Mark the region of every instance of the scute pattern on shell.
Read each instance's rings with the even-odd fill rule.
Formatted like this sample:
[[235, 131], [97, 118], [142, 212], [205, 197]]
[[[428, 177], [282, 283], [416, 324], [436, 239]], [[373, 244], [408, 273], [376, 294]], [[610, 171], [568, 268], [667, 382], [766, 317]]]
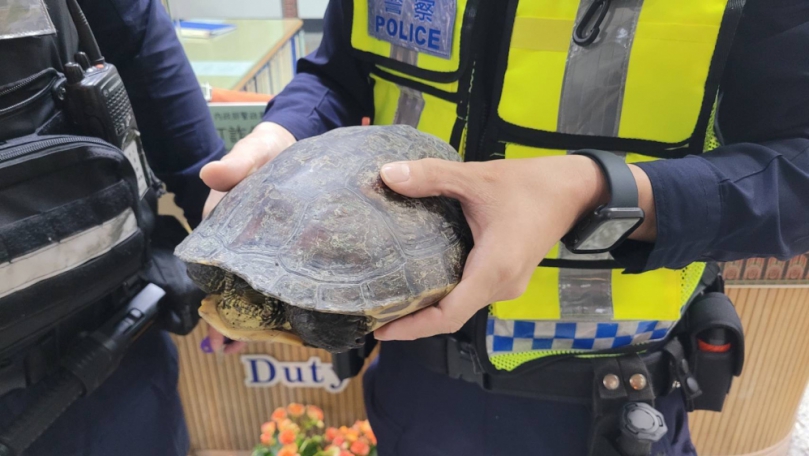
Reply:
[[387, 162], [433, 158], [460, 161], [458, 154], [445, 142], [407, 126], [397, 125], [381, 127], [346, 127], [296, 143], [234, 188], [202, 223], [176, 250], [176, 255], [185, 262], [213, 265], [241, 277], [256, 291], [301, 308], [343, 314], [395, 313], [390, 307], [418, 308], [417, 300], [453, 286], [458, 282], [472, 240], [458, 202], [444, 197], [413, 199], [400, 196], [386, 187], [379, 177], [380, 167]]

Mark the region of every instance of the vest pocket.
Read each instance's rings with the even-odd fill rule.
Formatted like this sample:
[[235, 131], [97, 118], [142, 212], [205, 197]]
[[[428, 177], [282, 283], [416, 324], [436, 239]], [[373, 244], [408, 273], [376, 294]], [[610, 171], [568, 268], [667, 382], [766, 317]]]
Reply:
[[725, 27], [727, 0], [690, 0], [673, 4], [662, 2], [612, 2], [593, 43], [578, 45], [572, 37], [592, 2], [512, 1], [508, 10], [508, 19], [497, 71], [491, 117], [494, 121], [500, 140], [529, 146], [562, 149], [598, 148], [664, 157], [677, 156], [670, 151], [678, 148], [699, 154], [716, 91], [722, 62], [728, 53], [723, 44], [732, 39], [734, 26]]

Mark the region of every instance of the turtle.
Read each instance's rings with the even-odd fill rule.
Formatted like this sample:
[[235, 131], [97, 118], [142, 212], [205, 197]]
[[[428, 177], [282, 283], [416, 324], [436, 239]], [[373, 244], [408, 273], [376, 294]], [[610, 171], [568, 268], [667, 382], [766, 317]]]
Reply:
[[445, 197], [409, 198], [393, 192], [380, 178], [380, 168], [389, 162], [434, 158], [460, 162], [460, 156], [447, 142], [406, 125], [343, 127], [297, 142], [234, 187], [176, 249], [174, 254], [185, 263], [188, 276], [207, 294], [198, 311], [203, 319], [230, 339], [250, 341], [270, 340], [324, 349], [334, 354], [362, 346], [367, 334], [392, 321], [439, 302], [459, 283], [472, 242], [471, 233], [458, 200]]

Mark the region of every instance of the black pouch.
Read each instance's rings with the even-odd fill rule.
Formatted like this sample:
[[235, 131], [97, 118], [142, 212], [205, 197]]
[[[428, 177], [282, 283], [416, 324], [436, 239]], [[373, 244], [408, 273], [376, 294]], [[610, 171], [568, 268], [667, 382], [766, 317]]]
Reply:
[[690, 406], [696, 410], [721, 411], [726, 397], [729, 392], [733, 378], [739, 376], [743, 369], [745, 349], [742, 323], [729, 297], [723, 293], [711, 292], [698, 297], [689, 307], [686, 313], [687, 328], [685, 341], [690, 365], [702, 393], [692, 399]]
[[[63, 335], [66, 322], [120, 288], [140, 271], [148, 260], [148, 248], [160, 186], [145, 163], [136, 131], [122, 149], [100, 139], [75, 134], [60, 109], [60, 87], [65, 78], [52, 68], [0, 88], [0, 365], [6, 355], [27, 346], [53, 331]], [[92, 313], [97, 316], [115, 309], [101, 309]]]
[[148, 259], [148, 236], [152, 229], [151, 198], [141, 192], [154, 192], [139, 185], [135, 171], [123, 151], [101, 140], [73, 135], [31, 135], [0, 144], [0, 281], [0, 353], [52, 329], [65, 319], [111, 292], [140, 270]]

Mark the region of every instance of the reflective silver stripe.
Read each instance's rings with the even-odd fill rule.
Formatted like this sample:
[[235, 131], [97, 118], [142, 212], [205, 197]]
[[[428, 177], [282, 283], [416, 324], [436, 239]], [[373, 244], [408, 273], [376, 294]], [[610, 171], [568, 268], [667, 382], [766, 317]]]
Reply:
[[[563, 133], [614, 137], [618, 134], [626, 77], [633, 39], [642, 5], [642, 0], [612, 0], [609, 12], [601, 26], [597, 40], [589, 46], [580, 47], [571, 40], [560, 103], [557, 130]], [[612, 319], [613, 315], [611, 286], [612, 271], [563, 268], [559, 272], [559, 292], [561, 319], [569, 321], [600, 321]], [[574, 254], [559, 243], [559, 258], [573, 260], [600, 260], [611, 259], [611, 254], [579, 255]], [[579, 7], [577, 23], [594, 0], [583, 0]]]
[[[559, 280], [558, 285], [561, 319], [568, 321], [593, 321], [610, 320], [613, 316], [611, 286], [611, 270], [561, 268], [559, 272]], [[559, 258], [571, 260], [603, 260], [612, 258], [609, 253], [586, 255], [580, 255], [574, 254], [560, 244], [559, 249]]]
[[[397, 85], [400, 91], [397, 107], [393, 122], [395, 124], [404, 124], [417, 128], [425, 104], [422, 93], [416, 90], [399, 85]], [[416, 65], [418, 60], [418, 52], [395, 45], [391, 45], [390, 57], [395, 60], [411, 65]]]
[[0, 40], [18, 38], [22, 37], [55, 34], [56, 31], [43, 0], [4, 0], [0, 2]]
[[418, 59], [418, 51], [408, 49], [401, 46], [391, 44], [390, 58], [406, 64], [416, 66]]
[[[600, 28], [600, 32], [595, 42], [587, 47], [580, 47], [571, 40], [561, 97], [558, 122], [558, 131], [562, 133], [601, 136], [616, 136], [618, 132], [621, 110], [630, 55], [635, 32], [642, 5], [642, 0], [612, 0], [608, 13]], [[583, 0], [580, 4], [577, 16], [577, 23], [589, 7], [593, 0]]]
[[5, 263], [0, 264], [0, 297], [2, 297], [74, 268], [107, 252], [120, 243], [126, 240], [137, 231], [137, 221], [133, 209], [128, 209], [116, 217], [102, 224], [42, 248], [24, 256]]
[[425, 103], [422, 93], [420, 91], [399, 85], [397, 85], [400, 91], [397, 107], [393, 122], [395, 124], [405, 124], [417, 128]]

